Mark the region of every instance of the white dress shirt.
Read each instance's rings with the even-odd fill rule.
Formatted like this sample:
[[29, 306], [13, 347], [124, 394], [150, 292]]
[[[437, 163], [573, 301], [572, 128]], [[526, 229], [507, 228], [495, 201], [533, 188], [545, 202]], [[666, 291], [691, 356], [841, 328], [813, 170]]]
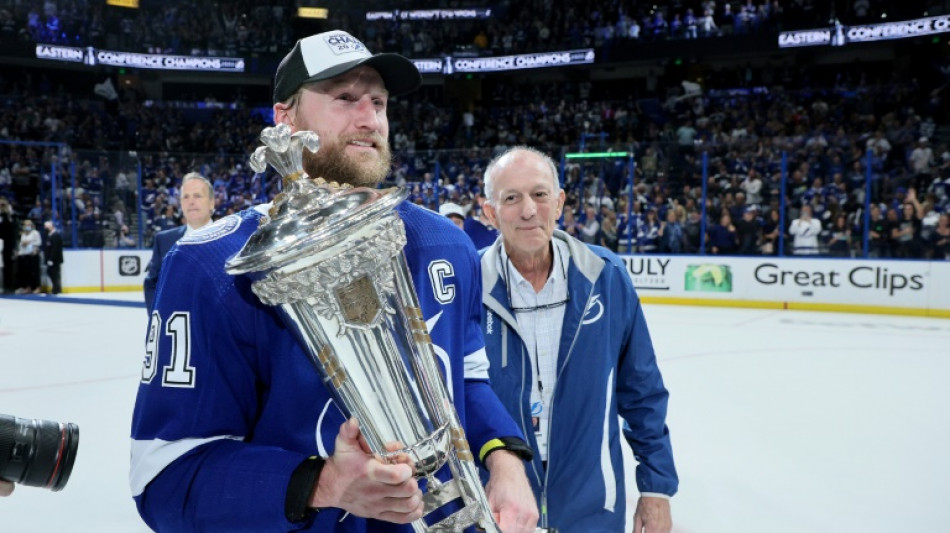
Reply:
[[569, 253], [566, 243], [553, 239], [553, 265], [547, 281], [540, 291], [536, 291], [530, 282], [526, 280], [511, 262], [503, 245], [499, 259], [499, 270], [504, 273], [511, 305], [531, 361], [532, 375], [531, 407], [533, 424], [542, 460], [547, 460], [547, 431], [552, 397], [557, 377], [557, 364], [562, 325], [568, 299], [567, 268]]

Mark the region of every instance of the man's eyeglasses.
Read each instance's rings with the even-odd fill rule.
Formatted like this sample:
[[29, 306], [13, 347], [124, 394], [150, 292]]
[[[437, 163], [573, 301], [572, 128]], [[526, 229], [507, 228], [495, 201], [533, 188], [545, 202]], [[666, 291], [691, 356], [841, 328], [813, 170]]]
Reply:
[[[519, 307], [511, 306], [511, 310], [516, 313], [523, 312], [530, 312], [539, 311], [556, 308], [565, 305], [570, 302], [570, 296], [569, 292], [567, 296], [564, 300], [556, 302], [529, 307]], [[510, 288], [509, 289], [509, 302], [511, 301]]]

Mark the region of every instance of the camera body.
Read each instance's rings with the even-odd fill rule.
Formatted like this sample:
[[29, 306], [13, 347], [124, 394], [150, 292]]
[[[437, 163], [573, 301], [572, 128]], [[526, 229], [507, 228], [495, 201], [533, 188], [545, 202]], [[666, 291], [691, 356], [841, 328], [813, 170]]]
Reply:
[[76, 424], [33, 419], [26, 419], [0, 414], [0, 478], [28, 486], [40, 487], [59, 492], [66, 485], [72, 470], [78, 446], [79, 430]]

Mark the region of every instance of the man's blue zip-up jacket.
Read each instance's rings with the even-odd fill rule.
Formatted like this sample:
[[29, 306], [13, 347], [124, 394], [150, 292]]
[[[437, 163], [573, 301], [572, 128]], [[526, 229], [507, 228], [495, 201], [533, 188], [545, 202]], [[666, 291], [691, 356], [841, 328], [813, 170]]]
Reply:
[[[559, 533], [623, 532], [627, 518], [619, 415], [628, 423], [623, 432], [637, 458], [636, 483], [642, 495], [673, 495], [679, 487], [666, 420], [668, 393], [663, 383], [640, 302], [620, 257], [601, 247], [587, 245], [558, 230], [553, 237], [567, 242], [571, 257], [567, 275], [570, 298], [562, 325], [557, 367], [557, 378], [550, 415], [547, 470], [543, 467], [539, 453], [527, 469], [542, 512], [542, 525], [558, 528]], [[515, 317], [511, 310], [503, 275], [499, 271], [500, 238], [482, 253], [483, 323], [492, 386], [537, 453], [538, 447], [531, 424], [530, 395], [535, 375]]]

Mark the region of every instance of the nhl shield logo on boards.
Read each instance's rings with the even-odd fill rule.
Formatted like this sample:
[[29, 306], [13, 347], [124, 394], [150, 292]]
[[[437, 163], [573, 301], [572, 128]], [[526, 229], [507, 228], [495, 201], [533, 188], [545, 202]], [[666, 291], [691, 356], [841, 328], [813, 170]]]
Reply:
[[120, 256], [118, 260], [118, 268], [120, 276], [138, 276], [141, 271], [141, 259], [137, 256]]

